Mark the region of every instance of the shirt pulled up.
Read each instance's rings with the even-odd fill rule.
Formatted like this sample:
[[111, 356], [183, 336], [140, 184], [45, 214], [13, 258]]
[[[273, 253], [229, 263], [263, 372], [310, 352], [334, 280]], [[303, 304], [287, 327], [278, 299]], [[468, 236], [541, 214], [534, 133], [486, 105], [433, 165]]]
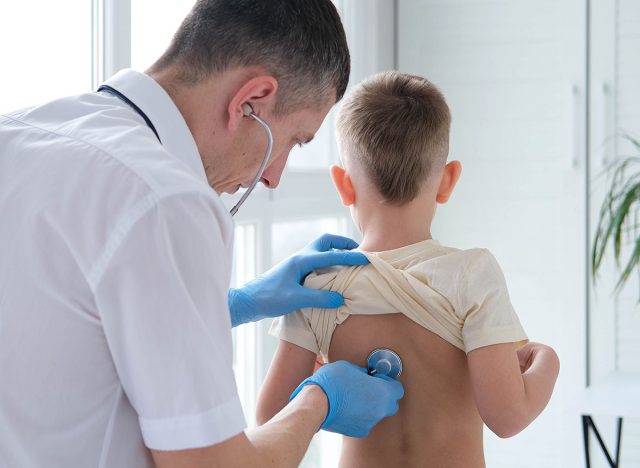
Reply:
[[486, 249], [460, 250], [440, 245], [437, 241], [431, 239], [397, 249], [375, 253], [364, 252], [371, 264], [355, 267], [334, 267], [309, 275], [305, 281], [305, 287], [341, 292], [345, 299], [344, 305], [334, 310], [312, 308], [304, 309], [274, 320], [270, 332], [281, 339], [321, 355], [326, 361], [334, 329], [351, 315], [372, 315], [400, 313], [467, 353], [478, 348], [494, 344], [513, 342], [520, 346], [527, 341], [527, 337], [511, 304], [503, 274], [493, 255]]

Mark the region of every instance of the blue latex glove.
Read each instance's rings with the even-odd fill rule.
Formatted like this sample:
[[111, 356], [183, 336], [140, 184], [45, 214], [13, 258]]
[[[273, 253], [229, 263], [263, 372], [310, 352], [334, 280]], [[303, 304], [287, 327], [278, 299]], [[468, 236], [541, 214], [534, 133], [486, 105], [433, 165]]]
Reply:
[[290, 400], [294, 398], [306, 384], [314, 384], [319, 385], [327, 396], [329, 403], [329, 410], [321, 429], [353, 437], [366, 437], [371, 429], [383, 418], [394, 415], [399, 410], [397, 401], [403, 397], [404, 391], [401, 383], [385, 375], [375, 376], [368, 375], [367, 370], [345, 361], [338, 361], [320, 367], [316, 373], [302, 382], [292, 394]]
[[358, 252], [336, 251], [331, 249], [354, 249], [358, 244], [352, 240], [341, 236], [325, 234], [307, 246], [297, 254], [283, 261], [262, 275], [240, 288], [229, 290], [228, 299], [232, 326], [259, 320], [264, 318], [281, 316], [299, 309], [311, 307], [324, 308], [338, 308], [344, 303], [343, 297], [337, 292], [310, 289], [302, 286], [305, 277], [314, 270], [336, 265], [353, 266], [367, 264], [368, 260], [364, 254]]

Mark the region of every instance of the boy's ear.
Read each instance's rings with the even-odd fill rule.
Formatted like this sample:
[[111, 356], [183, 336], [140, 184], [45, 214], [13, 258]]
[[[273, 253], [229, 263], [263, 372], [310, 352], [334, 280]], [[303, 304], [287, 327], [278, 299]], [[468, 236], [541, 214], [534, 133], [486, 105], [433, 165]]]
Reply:
[[447, 202], [451, 195], [460, 177], [462, 169], [460, 161], [451, 161], [445, 165], [436, 197], [437, 203], [443, 204]]
[[355, 201], [355, 191], [350, 176], [346, 172], [346, 170], [338, 166], [334, 165], [330, 169], [331, 177], [343, 204], [347, 206], [353, 205]]

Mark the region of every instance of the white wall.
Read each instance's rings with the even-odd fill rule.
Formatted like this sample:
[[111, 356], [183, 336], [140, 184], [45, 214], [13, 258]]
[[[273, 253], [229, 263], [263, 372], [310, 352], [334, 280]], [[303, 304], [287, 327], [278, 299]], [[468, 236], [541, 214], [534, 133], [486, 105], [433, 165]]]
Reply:
[[398, 69], [427, 77], [442, 89], [452, 110], [452, 138], [450, 158], [462, 160], [463, 174], [454, 196], [436, 215], [434, 234], [442, 243], [459, 247], [487, 247], [493, 251], [504, 270], [513, 303], [531, 339], [551, 344], [560, 354], [563, 368], [553, 397], [546, 411], [526, 430], [512, 439], [500, 440], [486, 430], [486, 465], [493, 467], [554, 467], [583, 466], [579, 418], [566, 412], [567, 403], [585, 385], [586, 285], [586, 148], [585, 87], [586, 15], [583, 2], [530, 1], [402, 0], [398, 3]]

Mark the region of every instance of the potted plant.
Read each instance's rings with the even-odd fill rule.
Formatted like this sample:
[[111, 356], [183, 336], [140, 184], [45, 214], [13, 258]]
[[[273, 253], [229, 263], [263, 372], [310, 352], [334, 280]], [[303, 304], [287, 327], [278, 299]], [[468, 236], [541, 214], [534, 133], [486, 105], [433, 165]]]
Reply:
[[[609, 246], [612, 246], [615, 260], [620, 272], [615, 288], [615, 294], [620, 292], [634, 270], [640, 271], [640, 156], [631, 156], [612, 164], [608, 172], [610, 181], [609, 187], [602, 204], [599, 215], [592, 251], [592, 268], [595, 280]], [[627, 140], [640, 152], [640, 141], [626, 135]]]

